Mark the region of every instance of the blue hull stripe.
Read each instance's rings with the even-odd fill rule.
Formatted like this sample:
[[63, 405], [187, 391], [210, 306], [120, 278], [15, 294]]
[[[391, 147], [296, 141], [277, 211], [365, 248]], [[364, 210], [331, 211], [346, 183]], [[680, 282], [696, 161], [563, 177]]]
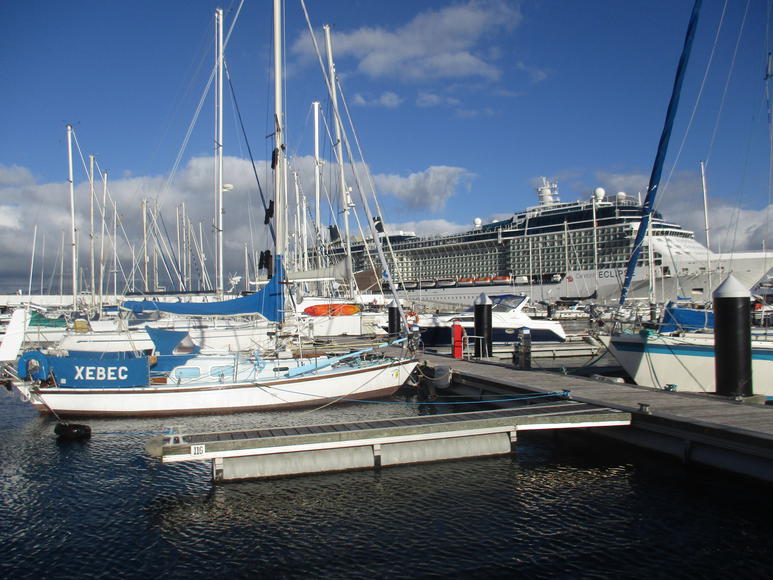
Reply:
[[[612, 345], [620, 351], [628, 352], [658, 354], [666, 354], [680, 356], [688, 356], [714, 358], [714, 350], [713, 346], [680, 345], [670, 345], [651, 343], [634, 343], [612, 340]], [[752, 348], [752, 358], [755, 360], [769, 360], [773, 361], [773, 349], [756, 349]]]

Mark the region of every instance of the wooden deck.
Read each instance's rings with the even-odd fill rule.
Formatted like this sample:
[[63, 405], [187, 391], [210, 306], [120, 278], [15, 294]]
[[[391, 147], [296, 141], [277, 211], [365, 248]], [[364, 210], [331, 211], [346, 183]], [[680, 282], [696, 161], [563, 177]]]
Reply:
[[627, 384], [615, 383], [538, 370], [525, 371], [516, 369], [510, 364], [495, 361], [454, 359], [446, 356], [424, 353], [418, 356], [419, 360], [425, 360], [432, 366], [444, 365], [453, 368], [455, 381], [467, 384], [483, 384], [492, 389], [500, 388], [498, 392], [507, 393], [516, 390], [539, 393], [570, 391], [573, 400], [630, 412], [639, 412], [642, 403], [649, 405], [650, 415], [677, 418], [687, 421], [705, 422], [735, 430], [746, 430], [773, 437], [773, 406], [735, 402], [709, 395], [673, 392]]
[[466, 395], [478, 389], [482, 392], [506, 395], [515, 392], [546, 393], [569, 390], [572, 400], [631, 413], [631, 429], [605, 430], [604, 435], [677, 456], [687, 462], [697, 462], [773, 482], [773, 407], [748, 401], [734, 401], [708, 394], [682, 393], [541, 371], [516, 369], [510, 364], [492, 360], [462, 360], [423, 352], [418, 358], [433, 366], [447, 366], [453, 369], [453, 385], [466, 387]]

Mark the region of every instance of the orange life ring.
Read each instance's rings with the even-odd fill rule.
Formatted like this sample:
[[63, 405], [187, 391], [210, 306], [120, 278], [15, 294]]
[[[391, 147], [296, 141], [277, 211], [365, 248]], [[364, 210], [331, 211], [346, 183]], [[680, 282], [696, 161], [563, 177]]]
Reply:
[[416, 312], [410, 311], [406, 313], [406, 322], [411, 325], [418, 325], [420, 319], [419, 315]]

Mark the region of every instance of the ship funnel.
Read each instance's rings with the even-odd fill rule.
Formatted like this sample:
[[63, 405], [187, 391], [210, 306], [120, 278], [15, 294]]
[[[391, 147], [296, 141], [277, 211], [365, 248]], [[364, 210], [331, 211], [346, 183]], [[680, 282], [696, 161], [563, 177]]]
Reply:
[[558, 201], [558, 187], [556, 182], [549, 182], [547, 178], [543, 176], [544, 177], [540, 177], [542, 184], [537, 189], [539, 201], [540, 205], [550, 205]]

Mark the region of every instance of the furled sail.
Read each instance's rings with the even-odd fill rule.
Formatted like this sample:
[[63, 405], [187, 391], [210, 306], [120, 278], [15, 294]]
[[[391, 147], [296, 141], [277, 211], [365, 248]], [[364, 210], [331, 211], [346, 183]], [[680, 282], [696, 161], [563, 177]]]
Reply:
[[275, 259], [275, 274], [263, 288], [252, 294], [228, 300], [204, 303], [175, 303], [144, 300], [140, 301], [126, 301], [122, 303], [121, 308], [137, 313], [151, 311], [158, 311], [181, 315], [200, 316], [218, 316], [256, 314], [261, 314], [270, 321], [279, 322], [283, 320], [284, 299], [282, 284], [284, 277], [284, 269], [279, 255]]

